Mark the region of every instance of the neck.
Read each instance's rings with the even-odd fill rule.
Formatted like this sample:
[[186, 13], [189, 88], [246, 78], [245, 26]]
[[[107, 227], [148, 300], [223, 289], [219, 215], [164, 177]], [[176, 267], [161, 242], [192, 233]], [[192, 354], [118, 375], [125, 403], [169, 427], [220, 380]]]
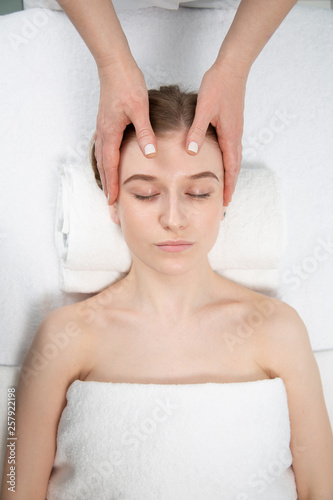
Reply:
[[197, 311], [212, 300], [217, 284], [221, 279], [212, 269], [207, 259], [200, 264], [201, 265], [189, 271], [179, 275], [166, 275], [148, 267], [140, 262], [134, 260], [129, 273], [123, 280], [128, 300], [133, 307], [143, 313], [160, 317], [175, 322], [189, 318]]

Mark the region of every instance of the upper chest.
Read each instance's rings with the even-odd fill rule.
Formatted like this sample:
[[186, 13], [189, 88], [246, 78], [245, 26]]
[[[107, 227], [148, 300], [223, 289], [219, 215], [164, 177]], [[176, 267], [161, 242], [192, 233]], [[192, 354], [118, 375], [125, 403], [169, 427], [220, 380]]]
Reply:
[[165, 320], [128, 314], [113, 314], [105, 327], [105, 321], [92, 335], [94, 339], [89, 350], [90, 366], [83, 374], [86, 380], [152, 383], [177, 383], [224, 382], [256, 380], [269, 377], [257, 362], [258, 343], [260, 336], [258, 328], [251, 326], [245, 310], [239, 307], [222, 310], [212, 308], [205, 310], [188, 320], [176, 322], [169, 319]]

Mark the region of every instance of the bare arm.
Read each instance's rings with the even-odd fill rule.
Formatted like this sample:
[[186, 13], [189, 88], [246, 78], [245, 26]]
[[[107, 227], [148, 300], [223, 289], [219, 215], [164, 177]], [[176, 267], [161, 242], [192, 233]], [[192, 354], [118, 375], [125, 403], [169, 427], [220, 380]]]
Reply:
[[245, 90], [249, 72], [253, 63], [270, 38], [294, 5], [297, 0], [242, 0], [227, 34], [222, 44], [215, 62], [211, 68], [205, 73], [198, 95], [198, 101], [195, 118], [186, 140], [187, 147], [192, 141], [198, 145], [197, 150], [200, 151], [208, 125], [212, 123], [216, 128], [220, 147], [222, 152], [225, 171], [224, 196], [224, 205], [228, 205], [231, 200], [241, 166], [242, 148], [241, 143], [243, 131], [243, 117]]
[[137, 65], [131, 53], [127, 39], [123, 31], [113, 6], [111, 0], [60, 0], [59, 3], [75, 26], [91, 52], [96, 62], [100, 81], [100, 99], [95, 136], [95, 154], [104, 192], [109, 198], [109, 204], [113, 204], [117, 200], [118, 190], [118, 180], [119, 150], [125, 128], [132, 122], [135, 127], [138, 143], [143, 154], [149, 158], [156, 156], [157, 142], [149, 120], [149, 108], [148, 93], [143, 73]]
[[313, 354], [307, 331], [303, 322], [295, 310], [285, 304], [276, 305], [277, 319], [272, 332], [266, 333], [266, 341], [264, 349], [268, 371], [272, 377], [281, 377], [285, 384], [288, 402], [291, 432], [290, 448], [294, 459], [292, 464], [295, 475], [298, 496], [298, 500], [329, 500], [333, 498], [333, 435], [325, 403], [320, 374], [316, 360]]
[[82, 340], [82, 333], [77, 322], [63, 312], [69, 309], [63, 308], [63, 310], [54, 311], [42, 322], [24, 359], [21, 369], [16, 392], [15, 451], [15, 492], [9, 491], [6, 474], [10, 471], [8, 462], [9, 454], [9, 447], [7, 451], [4, 466], [1, 493], [1, 500], [45, 500], [47, 489], [56, 451], [56, 439], [58, 424], [62, 411], [66, 404], [66, 392], [68, 387], [73, 380], [79, 377]]
[[123, 59], [128, 59], [133, 57], [130, 51], [127, 39], [123, 31], [115, 11], [111, 0], [59, 0], [57, 1], [74, 25], [92, 54], [96, 62], [100, 76], [104, 76], [108, 69], [113, 63]]

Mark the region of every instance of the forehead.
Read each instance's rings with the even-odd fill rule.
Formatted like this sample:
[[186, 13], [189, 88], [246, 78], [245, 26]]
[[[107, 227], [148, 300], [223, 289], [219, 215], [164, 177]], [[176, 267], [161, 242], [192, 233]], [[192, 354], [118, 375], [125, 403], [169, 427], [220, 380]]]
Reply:
[[121, 150], [119, 168], [120, 182], [122, 182], [128, 177], [138, 173], [157, 176], [164, 179], [186, 176], [207, 170], [211, 171], [217, 175], [219, 179], [223, 179], [223, 171], [222, 154], [217, 142], [211, 139], [205, 139], [200, 151], [197, 155], [190, 155], [185, 151], [186, 143], [186, 134], [178, 132], [165, 135], [157, 139], [158, 155], [154, 158], [146, 158], [141, 151], [135, 137], [124, 145]]

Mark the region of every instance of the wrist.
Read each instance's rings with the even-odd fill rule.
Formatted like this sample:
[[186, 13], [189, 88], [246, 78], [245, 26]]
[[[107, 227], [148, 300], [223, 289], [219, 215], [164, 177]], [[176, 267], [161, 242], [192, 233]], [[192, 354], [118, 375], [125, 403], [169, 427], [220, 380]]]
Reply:
[[227, 71], [231, 74], [240, 79], [246, 81], [249, 73], [253, 63], [253, 60], [243, 57], [238, 54], [231, 53], [226, 50], [222, 46], [215, 62], [216, 66]]
[[131, 65], [136, 63], [130, 51], [119, 52], [115, 55], [111, 55], [100, 57], [95, 59], [100, 80], [107, 79], [109, 77], [113, 77], [115, 73], [118, 73], [127, 68]]
[[248, 75], [251, 68], [251, 65], [233, 58], [226, 57], [224, 56], [218, 56], [214, 64], [218, 71], [222, 76], [224, 78], [231, 78], [235, 82], [244, 86], [245, 88], [247, 81]]

